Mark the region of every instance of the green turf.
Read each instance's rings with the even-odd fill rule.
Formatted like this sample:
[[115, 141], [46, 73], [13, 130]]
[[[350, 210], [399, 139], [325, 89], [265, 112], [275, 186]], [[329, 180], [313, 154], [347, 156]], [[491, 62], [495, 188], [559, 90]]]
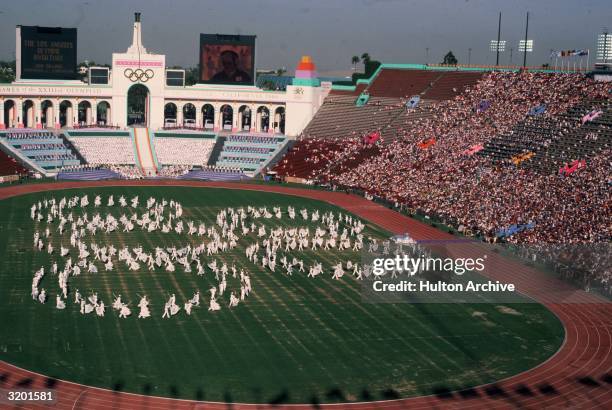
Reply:
[[[149, 196], [179, 200], [185, 208], [184, 218], [213, 223], [216, 213], [225, 206], [277, 206], [327, 210], [336, 208], [322, 202], [268, 193], [204, 188], [160, 187], [117, 187], [35, 194], [0, 201], [0, 359], [53, 377], [111, 389], [170, 397], [233, 402], [299, 402], [314, 403], [371, 400], [431, 394], [438, 389], [459, 389], [504, 378], [530, 368], [550, 357], [563, 341], [563, 329], [557, 318], [539, 304], [519, 304], [511, 306], [520, 314], [507, 314], [492, 304], [454, 305], [367, 304], [361, 301], [360, 284], [349, 275], [336, 282], [328, 276], [310, 279], [296, 273], [291, 277], [262, 271], [244, 258], [245, 239], [238, 248], [216, 258], [235, 263], [252, 273], [253, 293], [245, 303], [230, 311], [225, 304], [220, 312], [210, 313], [203, 307], [195, 309], [191, 317], [180, 314], [168, 320], [160, 318], [167, 292], [175, 292], [180, 305], [199, 288], [205, 297], [213, 279], [211, 274], [201, 277], [183, 272], [178, 264], [175, 274], [116, 271], [72, 278], [70, 284], [84, 292], [93, 288], [109, 306], [112, 292], [121, 293], [136, 311], [137, 293], [150, 296], [153, 317], [145, 320], [119, 318], [109, 308], [105, 317], [82, 316], [71, 302], [63, 312], [54, 308], [57, 278], [48, 274], [41, 285], [52, 291], [47, 305], [32, 302], [30, 294], [32, 275], [41, 265], [50, 266], [51, 256], [31, 250], [34, 223], [29, 219], [29, 206], [40, 198], [87, 192], [93, 204], [93, 194], [140, 195], [141, 202]], [[152, 246], [185, 243], [187, 235], [133, 232], [87, 237], [86, 242]], [[328, 268], [339, 260], [359, 260], [359, 255], [349, 252], [305, 251], [302, 256], [307, 266], [314, 256]], [[366, 234], [382, 238], [390, 235], [369, 224]], [[280, 223], [288, 226], [292, 223], [284, 216]]]

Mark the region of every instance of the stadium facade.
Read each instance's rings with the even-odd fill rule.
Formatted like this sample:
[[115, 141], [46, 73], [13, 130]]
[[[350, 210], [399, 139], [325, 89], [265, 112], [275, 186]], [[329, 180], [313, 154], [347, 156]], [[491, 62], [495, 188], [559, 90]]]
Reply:
[[[284, 91], [270, 91], [247, 85], [197, 84], [193, 86], [167, 86], [166, 55], [149, 53], [142, 42], [140, 17], [138, 13], [134, 22], [132, 43], [125, 53], [113, 53], [108, 84], [93, 84], [75, 80], [52, 80], [18, 79], [10, 84], [0, 86], [0, 128], [50, 128], [71, 127], [75, 125], [109, 125], [123, 128], [131, 124], [128, 112], [128, 95], [137, 89], [146, 95], [142, 125], [152, 129], [159, 129], [166, 125], [165, 111], [170, 107], [177, 113], [172, 123], [178, 126], [186, 125], [188, 121], [183, 117], [184, 108], [191, 104], [195, 107], [195, 118], [189, 120], [188, 125], [213, 131], [244, 131], [273, 133], [282, 133], [290, 137], [298, 135], [313, 117], [331, 88], [331, 84], [318, 81], [315, 68], [309, 57], [303, 57], [296, 70], [296, 76]], [[18, 31], [16, 51], [19, 69], [20, 40]], [[98, 116], [99, 111], [105, 114]]]

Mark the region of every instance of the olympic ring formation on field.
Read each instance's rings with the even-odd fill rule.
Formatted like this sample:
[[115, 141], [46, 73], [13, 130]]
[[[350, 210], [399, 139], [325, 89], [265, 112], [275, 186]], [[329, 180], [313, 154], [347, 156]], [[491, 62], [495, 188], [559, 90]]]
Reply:
[[138, 81], [142, 82], [146, 82], [154, 77], [154, 72], [150, 69], [143, 70], [139, 68], [135, 70], [128, 68], [124, 70], [124, 76], [134, 83]]

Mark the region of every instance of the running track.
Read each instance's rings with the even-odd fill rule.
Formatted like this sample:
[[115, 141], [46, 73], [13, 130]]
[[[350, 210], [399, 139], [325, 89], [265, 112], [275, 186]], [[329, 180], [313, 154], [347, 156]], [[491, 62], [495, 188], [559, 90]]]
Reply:
[[[278, 408], [305, 409], [321, 408], [332, 409], [380, 409], [384, 410], [445, 408], [494, 409], [500, 408], [551, 409], [565, 408], [580, 409], [612, 409], [612, 306], [593, 295], [571, 289], [562, 282], [541, 275], [536, 271], [493, 254], [489, 254], [501, 268], [492, 274], [492, 279], [512, 280], [520, 291], [542, 303], [558, 316], [565, 328], [566, 338], [560, 350], [550, 359], [536, 368], [493, 384], [481, 386], [460, 392], [440, 391], [430, 396], [378, 402], [331, 405], [312, 404], [281, 406], [214, 403], [170, 399], [111, 391], [47, 378], [0, 361], [0, 388], [50, 388], [56, 392], [57, 402], [54, 406], [6, 406], [0, 408], [100, 409], [250, 409]], [[279, 186], [187, 181], [135, 181], [68, 182], [10, 186], [0, 189], [0, 199], [28, 193], [67, 188], [122, 185], [218, 187], [282, 193], [321, 200], [341, 207], [394, 233], [410, 233], [415, 239], [444, 239], [452, 236], [364, 199], [349, 194]], [[478, 244], [465, 244], [465, 253], [482, 251]], [[560, 296], [574, 303], [558, 303]]]

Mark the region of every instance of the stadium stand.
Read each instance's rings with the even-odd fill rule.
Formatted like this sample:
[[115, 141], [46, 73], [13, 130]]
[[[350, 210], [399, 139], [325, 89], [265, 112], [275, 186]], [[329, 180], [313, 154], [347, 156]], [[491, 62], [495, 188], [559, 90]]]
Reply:
[[135, 165], [135, 153], [132, 139], [128, 132], [114, 131], [102, 132], [104, 131], [83, 132], [71, 131], [65, 133], [66, 137], [77, 149], [89, 164], [100, 164], [131, 165]]
[[66, 145], [65, 141], [62, 136], [59, 136], [50, 131], [44, 130], [22, 129], [5, 132], [1, 134], [3, 141], [24, 157], [30, 160], [38, 167], [43, 170], [51, 172], [58, 170], [64, 166], [72, 166], [81, 164], [80, 160], [70, 147]]
[[217, 161], [214, 165], [219, 168], [228, 168], [239, 169], [244, 172], [253, 175], [257, 173], [269, 163], [278, 153], [282, 151], [287, 142], [287, 138], [283, 136], [263, 134], [252, 134], [246, 133], [229, 135], [224, 142], [219, 154]]
[[444, 73], [439, 71], [391, 69], [382, 69], [367, 90], [371, 96], [394, 98], [409, 98], [410, 96], [420, 94], [433, 85], [434, 82], [441, 77]]
[[[609, 137], [610, 130], [609, 87], [604, 83], [596, 83], [583, 75], [523, 72], [493, 72], [460, 80], [453, 88], [453, 76], [437, 78], [440, 90], [436, 98], [443, 98], [455, 89], [464, 88], [463, 92], [447, 100], [433, 101], [405, 111], [383, 126], [383, 138], [387, 143], [368, 154], [359, 150], [359, 138], [334, 139], [310, 138], [300, 140], [275, 169], [280, 177], [297, 177], [359, 190], [369, 197], [377, 197], [395, 204], [412, 213], [443, 222], [465, 234], [479, 236], [492, 241], [525, 242], [529, 243], [558, 241], [566, 243], [603, 240], [609, 240], [611, 236], [605, 212], [584, 212], [584, 206], [606, 210], [610, 202], [609, 164], [612, 159]], [[505, 235], [512, 226], [525, 227], [510, 235]], [[386, 81], [397, 79], [398, 73], [389, 73]], [[530, 114], [535, 108], [546, 106], [535, 115]], [[352, 134], [353, 128], [346, 125], [345, 134]], [[432, 77], [420, 78], [421, 86]], [[414, 92], [404, 83], [407, 94]], [[422, 95], [435, 90], [435, 84]], [[566, 166], [562, 174], [558, 167]]]
[[313, 119], [305, 129], [302, 135], [315, 137], [338, 138], [363, 135], [372, 131], [379, 130], [397, 116], [405, 109], [404, 104], [399, 98], [371, 97], [365, 106], [356, 106], [354, 96], [341, 95], [328, 95]]
[[0, 177], [4, 176], [17, 175], [27, 174], [28, 170], [24, 167], [17, 161], [13, 158], [4, 152], [0, 150]]
[[212, 138], [203, 137], [204, 134], [196, 135], [182, 135], [168, 136], [164, 133], [155, 133], [154, 144], [158, 162], [162, 165], [193, 165], [202, 166], [207, 164], [211, 153], [216, 141], [213, 134]]

